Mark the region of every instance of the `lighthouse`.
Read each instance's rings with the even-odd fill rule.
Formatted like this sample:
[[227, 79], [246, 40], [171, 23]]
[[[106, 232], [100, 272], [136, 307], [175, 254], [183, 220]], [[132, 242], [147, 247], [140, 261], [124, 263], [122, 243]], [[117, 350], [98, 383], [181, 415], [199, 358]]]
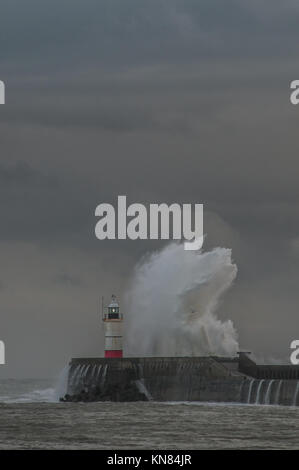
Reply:
[[108, 312], [103, 315], [104, 328], [105, 336], [105, 358], [111, 358], [115, 357], [119, 358], [123, 357], [122, 344], [122, 332], [123, 316], [120, 312], [119, 304], [115, 296], [112, 295], [111, 301], [107, 308]]

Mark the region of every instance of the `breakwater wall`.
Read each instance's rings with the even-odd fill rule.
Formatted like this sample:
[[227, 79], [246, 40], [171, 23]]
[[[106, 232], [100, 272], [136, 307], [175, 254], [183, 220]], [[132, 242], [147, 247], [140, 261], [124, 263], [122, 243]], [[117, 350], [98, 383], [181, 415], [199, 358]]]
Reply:
[[[69, 367], [66, 401], [136, 401], [143, 400], [168, 401], [235, 402], [253, 404], [264, 404], [299, 405], [299, 380], [295, 379], [273, 378], [267, 379], [267, 366], [262, 366], [265, 371], [265, 377], [261, 377], [244, 373], [244, 367], [256, 365], [250, 359], [242, 355], [235, 358], [206, 357], [136, 358], [75, 358], [71, 360]], [[290, 371], [281, 366], [288, 377]]]
[[129, 358], [125, 359], [109, 358], [75, 358], [70, 362], [67, 392], [67, 400], [82, 401], [110, 400], [117, 401], [153, 400], [160, 401], [226, 401], [231, 402], [240, 401], [240, 394], [244, 377], [234, 371], [230, 370], [221, 363], [210, 357], [187, 357], [179, 358]]

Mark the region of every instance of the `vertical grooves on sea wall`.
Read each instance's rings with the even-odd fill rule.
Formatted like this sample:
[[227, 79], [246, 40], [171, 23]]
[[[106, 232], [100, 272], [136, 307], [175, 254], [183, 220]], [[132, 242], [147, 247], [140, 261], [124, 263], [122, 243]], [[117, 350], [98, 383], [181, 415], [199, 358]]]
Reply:
[[241, 396], [241, 400], [243, 403], [260, 405], [274, 405], [299, 406], [299, 381], [295, 380], [263, 379], [247, 378], [243, 385]]

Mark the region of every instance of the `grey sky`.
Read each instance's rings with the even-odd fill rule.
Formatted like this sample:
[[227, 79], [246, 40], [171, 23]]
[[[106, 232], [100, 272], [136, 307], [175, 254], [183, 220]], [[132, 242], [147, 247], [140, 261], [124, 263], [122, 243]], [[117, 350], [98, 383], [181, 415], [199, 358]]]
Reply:
[[231, 248], [239, 270], [236, 282], [220, 306], [219, 316], [233, 320], [240, 337], [240, 345], [266, 357], [288, 357], [290, 343], [299, 333], [298, 314], [299, 250], [298, 129], [299, 109], [289, 104], [289, 81], [298, 78], [299, 8], [295, 0], [276, 1], [214, 0], [134, 0], [69, 0], [37, 1], [5, 0], [0, 3], [1, 56], [0, 79], [6, 82], [6, 105], [0, 107], [0, 218], [0, 272], [1, 338], [6, 344], [8, 365], [0, 368], [0, 376], [53, 376], [72, 355], [102, 355], [102, 342], [98, 311], [98, 297], [116, 291], [121, 297], [135, 264], [143, 254], [162, 246], [152, 242], [99, 242], [94, 236], [94, 208], [101, 202], [115, 203], [117, 195], [126, 194], [131, 202], [199, 202], [205, 204], [206, 249], [218, 245]]

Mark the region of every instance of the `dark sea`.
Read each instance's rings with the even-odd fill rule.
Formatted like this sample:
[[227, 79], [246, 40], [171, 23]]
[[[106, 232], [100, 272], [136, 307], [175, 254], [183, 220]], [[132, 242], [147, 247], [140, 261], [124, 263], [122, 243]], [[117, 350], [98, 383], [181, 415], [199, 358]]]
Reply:
[[125, 403], [100, 402], [96, 403], [60, 403], [53, 380], [0, 380], [0, 449], [183, 449], [299, 449], [299, 407], [291, 407], [263, 405], [223, 404], [191, 402], [147, 402]]

